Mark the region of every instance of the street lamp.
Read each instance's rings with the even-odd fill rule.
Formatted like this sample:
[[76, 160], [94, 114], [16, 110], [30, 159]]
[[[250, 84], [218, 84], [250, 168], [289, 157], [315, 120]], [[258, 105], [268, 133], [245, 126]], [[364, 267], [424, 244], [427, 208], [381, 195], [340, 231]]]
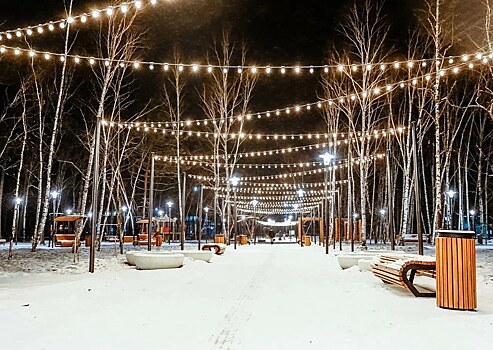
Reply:
[[455, 198], [456, 191], [455, 191], [451, 189], [445, 192], [449, 200], [448, 203], [448, 209], [449, 213], [448, 218], [448, 228], [451, 229], [453, 228], [452, 221], [452, 203], [454, 196]]
[[205, 224], [206, 228], [205, 232], [206, 236], [206, 244], [208, 241], [208, 227], [209, 223], [208, 220], [208, 215], [209, 209], [210, 208], [206, 207], [204, 209], [206, 217], [205, 220]]
[[173, 240], [174, 238], [174, 233], [172, 229], [171, 218], [171, 209], [173, 205], [173, 202], [169, 201], [166, 203], [168, 207], [168, 226], [170, 230], [169, 235], [169, 240], [171, 240], [171, 237], [173, 233]]
[[469, 227], [470, 231], [472, 226], [472, 232], [473, 230], [476, 234], [475, 222], [475, 218], [476, 212], [474, 209], [471, 209], [470, 211], [469, 209], [469, 213], [471, 218], [471, 225], [470, 223]]
[[[60, 194], [58, 191], [53, 191], [49, 194], [51, 194], [52, 202], [52, 225], [51, 236], [48, 243], [48, 247], [50, 247], [53, 235], [54, 234], [56, 233], [56, 226], [55, 222], [56, 214], [56, 203], [57, 199]], [[43, 243], [44, 245], [44, 240]]]
[[237, 197], [236, 192], [238, 184], [239, 184], [240, 178], [234, 176], [230, 178], [230, 181], [233, 187], [234, 199], [234, 226], [234, 249], [238, 248], [237, 247]]
[[[326, 153], [319, 155], [319, 158], [321, 158], [325, 167], [324, 180], [324, 226], [326, 229], [327, 234], [326, 234], [325, 238], [326, 254], [330, 253], [329, 252], [329, 227], [328, 202], [328, 180], [329, 166], [334, 158], [335, 160], [335, 155], [328, 152], [324, 152]], [[332, 203], [331, 207], [332, 211], [332, 221], [333, 219], [333, 215], [334, 201], [332, 198]], [[334, 245], [335, 243], [335, 236], [334, 238]], [[331, 227], [331, 231], [333, 230]]]
[[259, 201], [255, 199], [251, 201], [251, 203], [254, 209], [253, 211], [254, 215], [253, 236], [254, 234], [254, 245], [256, 245], [257, 238], [256, 233], [256, 207], [259, 203]]

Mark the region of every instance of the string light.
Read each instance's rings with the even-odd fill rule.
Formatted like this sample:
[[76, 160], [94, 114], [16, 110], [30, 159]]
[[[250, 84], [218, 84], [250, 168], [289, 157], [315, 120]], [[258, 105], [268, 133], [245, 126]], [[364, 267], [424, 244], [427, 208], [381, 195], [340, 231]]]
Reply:
[[[62, 29], [66, 28], [66, 24], [85, 23], [91, 18], [98, 19], [101, 13], [106, 13], [106, 15], [111, 16], [117, 11], [125, 14], [132, 6], [136, 9], [139, 9], [143, 7], [142, 1], [130, 1], [108, 7], [96, 9], [90, 12], [56, 20], [48, 21], [47, 22], [15, 29], [0, 31], [0, 41], [5, 37], [9, 40], [13, 38], [12, 34], [15, 34], [15, 38], [21, 38], [27, 36], [31, 36], [36, 32], [42, 35], [47, 27], [49, 31], [53, 31], [57, 26]], [[153, 5], [157, 4], [157, 0], [150, 0], [149, 3]]]
[[[353, 142], [363, 137], [376, 139], [392, 134], [396, 131], [401, 134], [406, 130], [406, 127], [399, 127], [397, 128], [372, 130], [365, 133], [357, 132], [324, 133], [290, 134], [265, 134], [237, 133], [222, 133], [221, 136], [226, 139], [235, 139], [239, 138], [245, 140], [251, 140], [260, 141], [258, 140], [275, 141], [310, 140], [331, 140], [328, 146], [339, 145], [343, 143]], [[125, 128], [143, 132], [158, 132], [161, 134], [173, 134], [176, 130], [168, 128], [174, 123], [164, 122], [121, 122], [112, 125], [107, 120], [102, 120], [102, 125], [110, 128], [116, 126], [121, 129]], [[211, 132], [195, 131], [188, 129], [180, 131], [180, 136], [211, 138], [216, 138], [219, 133]], [[180, 122], [180, 127], [190, 126], [192, 121]], [[104, 65], [110, 65], [107, 60]], [[142, 124], [142, 128], [138, 127]]]
[[[276, 174], [272, 175], [254, 176], [250, 176], [242, 177], [242, 181], [260, 181], [276, 179], [284, 179], [303, 176], [322, 174], [327, 171], [333, 170], [331, 166], [318, 169], [299, 172], [295, 172]], [[380, 160], [384, 158], [384, 154], [377, 154], [363, 157], [362, 161], [360, 158], [353, 159], [350, 161], [345, 161], [345, 163], [332, 167], [335, 169], [347, 168], [350, 165], [358, 165], [361, 163], [371, 162], [375, 160]], [[211, 176], [196, 175], [190, 174], [189, 176], [194, 179], [202, 181], [214, 181], [215, 178]]]

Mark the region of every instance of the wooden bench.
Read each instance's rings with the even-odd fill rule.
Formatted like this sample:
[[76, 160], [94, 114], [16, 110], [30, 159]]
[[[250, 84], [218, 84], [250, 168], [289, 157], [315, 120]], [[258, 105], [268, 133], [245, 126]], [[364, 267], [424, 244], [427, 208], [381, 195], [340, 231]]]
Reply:
[[[58, 234], [58, 233], [53, 235], [53, 246], [64, 247], [72, 247], [74, 246], [75, 238], [75, 234]], [[78, 245], [80, 246], [81, 243], [79, 239]]]
[[217, 243], [207, 243], [209, 244], [205, 244], [202, 246], [202, 250], [210, 250], [208, 251], [214, 250], [214, 251], [216, 255], [220, 255], [224, 254], [226, 247], [226, 245], [225, 244]]
[[[402, 255], [381, 255], [379, 259], [381, 263], [393, 263], [397, 261], [397, 260], [406, 259], [416, 259], [420, 260], [419, 255], [411, 254], [406, 254]], [[435, 269], [433, 270], [418, 270], [416, 271], [416, 275], [429, 277], [432, 278], [436, 278], [436, 271]]]
[[123, 243], [134, 243], [134, 236], [123, 236]]
[[[137, 243], [137, 245], [141, 246], [142, 245], [148, 245], [148, 235], [146, 234], [138, 234]], [[151, 245], [156, 245], [156, 239], [153, 237], [151, 237]]]
[[423, 271], [427, 277], [431, 277], [435, 275], [436, 266], [436, 262], [432, 259], [421, 256], [407, 255], [402, 256], [382, 255], [379, 262], [372, 265], [372, 271], [375, 276], [381, 279], [384, 283], [400, 285], [402, 287], [409, 290], [417, 297], [436, 297], [436, 292], [421, 292], [413, 285], [415, 276], [419, 271], [423, 276]]

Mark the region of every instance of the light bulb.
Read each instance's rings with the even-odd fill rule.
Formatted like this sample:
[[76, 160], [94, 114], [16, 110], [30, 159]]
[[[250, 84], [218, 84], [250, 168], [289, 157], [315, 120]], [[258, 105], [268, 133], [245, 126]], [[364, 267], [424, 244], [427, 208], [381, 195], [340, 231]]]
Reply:
[[113, 13], [113, 9], [110, 7], [109, 6], [106, 10], [106, 14], [109, 16], [111, 16]]
[[27, 32], [27, 33], [30, 37], [33, 33], [31, 29], [28, 29]]
[[207, 70], [210, 74], [211, 73], [213, 69], [212, 66], [208, 66]]
[[65, 27], [65, 22], [60, 22], [59, 27], [62, 29], [66, 28]]
[[[54, 25], [50, 23], [48, 26], [48, 29], [51, 31], [55, 30], [54, 29]], [[42, 30], [40, 32], [40, 26], [38, 29], [38, 33], [39, 31], [41, 34]]]
[[281, 67], [281, 73], [284, 74], [285, 74], [285, 68], [283, 67]]
[[30, 57], [34, 57], [35, 56], [35, 52], [31, 50], [30, 52], [29, 50], [29, 55]]
[[94, 58], [90, 58], [89, 63], [92, 65], [96, 64], [95, 63], [95, 59]]
[[86, 23], [87, 19], [88, 18], [84, 15], [81, 16], [81, 21], [82, 23]]
[[22, 33], [20, 31], [16, 31], [16, 33], [15, 33], [17, 37], [21, 37]]
[[169, 65], [168, 64], [164, 64], [163, 69], [166, 71], [170, 70], [169, 69]]
[[44, 57], [47, 61], [48, 59], [49, 61], [50, 57], [49, 53], [45, 53]]
[[80, 63], [80, 58], [79, 57], [75, 57], [74, 61], [76, 62], [74, 63], [78, 63], [76, 64]]
[[126, 5], [122, 5], [120, 10], [121, 10], [122, 13], [126, 13], [128, 10], [128, 6]]
[[184, 67], [181, 63], [179, 66], [178, 64], [178, 69], [181, 73], [183, 71]]
[[255, 74], [256, 72], [257, 74], [257, 68], [256, 67], [252, 67], [251, 70], [251, 72]]
[[266, 69], [265, 70], [267, 74], [270, 74], [271, 72], [271, 68], [270, 67], [266, 67]]
[[296, 66], [294, 70], [295, 70], [295, 73], [299, 74], [300, 72], [300, 67], [298, 66]]
[[142, 7], [142, 2], [140, 0], [136, 0], [135, 2], [135, 6], [138, 10], [139, 9]]
[[70, 24], [74, 22], [74, 18], [70, 16], [67, 18], [67, 22]]
[[98, 18], [99, 16], [99, 11], [98, 10], [94, 10], [92, 13], [92, 15], [94, 18]]

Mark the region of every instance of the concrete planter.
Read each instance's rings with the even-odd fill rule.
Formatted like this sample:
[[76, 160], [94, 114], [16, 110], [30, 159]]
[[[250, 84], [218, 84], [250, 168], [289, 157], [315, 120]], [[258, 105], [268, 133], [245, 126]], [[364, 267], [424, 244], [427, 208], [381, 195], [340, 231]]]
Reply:
[[135, 258], [135, 254], [161, 254], [163, 255], [176, 254], [176, 252], [166, 251], [127, 251], [126, 254], [127, 263], [132, 266], [134, 266], [136, 265]]
[[135, 262], [137, 269], [143, 270], [166, 269], [174, 268], [178, 268], [182, 266], [184, 261], [184, 254], [165, 254], [143, 253], [135, 253], [134, 256]]
[[178, 251], [173, 251], [173, 253], [182, 254], [187, 258], [190, 258], [194, 260], [199, 260], [203, 261], [208, 262], [212, 259], [213, 253], [212, 251], [196, 250], [182, 250]]

